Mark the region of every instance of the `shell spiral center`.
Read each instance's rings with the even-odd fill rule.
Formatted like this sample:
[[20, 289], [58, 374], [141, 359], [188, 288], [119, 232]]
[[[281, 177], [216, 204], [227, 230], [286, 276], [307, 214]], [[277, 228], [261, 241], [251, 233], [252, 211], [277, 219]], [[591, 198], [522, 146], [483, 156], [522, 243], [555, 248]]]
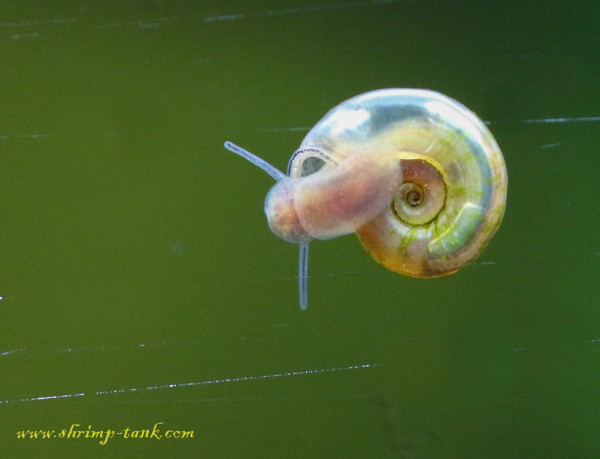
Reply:
[[435, 219], [442, 209], [445, 203], [446, 193], [446, 188], [443, 178], [436, 168], [425, 160], [404, 160], [402, 164], [403, 182], [396, 191], [392, 204], [392, 211], [398, 219], [410, 225], [424, 225]]

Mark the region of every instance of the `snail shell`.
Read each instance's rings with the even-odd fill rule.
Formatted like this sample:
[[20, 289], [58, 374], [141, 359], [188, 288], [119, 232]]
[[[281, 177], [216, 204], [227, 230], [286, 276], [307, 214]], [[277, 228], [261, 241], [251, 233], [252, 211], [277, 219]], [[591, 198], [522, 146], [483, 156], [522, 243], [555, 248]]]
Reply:
[[392, 190], [382, 206], [376, 203], [377, 215], [368, 215], [353, 227], [362, 244], [375, 260], [391, 270], [413, 277], [433, 277], [451, 274], [475, 259], [483, 250], [500, 225], [504, 213], [507, 188], [507, 175], [503, 156], [491, 133], [477, 116], [459, 103], [437, 92], [414, 89], [385, 89], [366, 93], [347, 100], [333, 109], [312, 128], [290, 160], [287, 171], [291, 177], [309, 177], [329, 168], [343, 165], [350, 169], [352, 164], [365, 168], [363, 156], [376, 158], [390, 169], [400, 169], [400, 174], [382, 173], [381, 168], [368, 169], [380, 184], [387, 184], [390, 176], [394, 182], [386, 187]]
[[300, 273], [299, 277], [301, 306], [306, 307], [306, 291], [308, 243], [312, 238], [325, 239], [356, 232], [363, 246], [375, 260], [391, 270], [413, 277], [435, 277], [450, 274], [471, 262], [481, 253], [500, 225], [504, 213], [507, 188], [507, 175], [503, 157], [492, 135], [481, 120], [461, 104], [437, 92], [415, 89], [382, 89], [356, 96], [333, 108], [310, 131], [289, 161], [287, 175], [254, 155], [228, 142], [224, 146], [263, 169], [278, 181], [268, 194], [265, 203], [265, 210], [271, 230], [282, 239], [300, 244]]

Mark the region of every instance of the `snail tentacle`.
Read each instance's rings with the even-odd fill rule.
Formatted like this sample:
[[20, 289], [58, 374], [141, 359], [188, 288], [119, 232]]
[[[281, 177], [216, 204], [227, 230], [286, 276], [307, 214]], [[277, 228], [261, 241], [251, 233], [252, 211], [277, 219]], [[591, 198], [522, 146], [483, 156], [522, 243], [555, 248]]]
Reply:
[[[305, 237], [298, 237], [299, 243], [299, 276], [298, 274], [300, 308], [306, 311], [308, 302], [308, 267], [309, 245], [310, 238]], [[279, 183], [283, 183], [284, 187], [287, 183], [291, 183], [291, 179], [287, 175], [280, 171], [269, 163], [261, 158], [236, 145], [231, 142], [227, 141], [224, 145], [226, 149], [231, 151], [246, 159], [260, 168], [269, 174]]]
[[287, 178], [287, 175], [282, 172], [263, 159], [236, 145], [229, 141], [226, 141], [224, 144], [225, 148], [234, 153], [244, 158], [260, 168], [268, 174], [278, 182], [279, 182]]
[[299, 274], [298, 278], [299, 284], [299, 289], [300, 307], [303, 311], [307, 309], [308, 299], [308, 285], [307, 287], [308, 279], [308, 267], [309, 245], [309, 241], [299, 243]]

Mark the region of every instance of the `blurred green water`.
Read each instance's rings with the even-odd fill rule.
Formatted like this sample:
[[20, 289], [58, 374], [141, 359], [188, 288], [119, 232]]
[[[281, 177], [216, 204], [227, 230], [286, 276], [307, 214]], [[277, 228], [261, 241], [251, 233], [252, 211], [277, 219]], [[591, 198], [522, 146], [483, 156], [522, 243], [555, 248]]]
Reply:
[[[46, 2], [31, 0], [0, 8], [0, 152], [0, 210], [3, 215], [0, 278], [0, 442], [7, 457], [91, 457], [96, 456], [205, 457], [593, 457], [598, 449], [599, 303], [600, 247], [596, 236], [600, 217], [596, 188], [599, 102], [598, 11], [585, 5], [507, 3], [411, 1], [297, 2], [90, 1]], [[336, 104], [363, 91], [386, 87], [421, 87], [437, 90], [461, 101], [488, 122], [506, 157], [510, 186], [505, 222], [479, 261], [453, 277], [428, 281], [403, 278], [374, 264], [352, 236], [311, 245], [309, 311], [299, 311], [296, 284], [297, 248], [275, 239], [266, 226], [261, 204], [272, 179], [222, 148], [223, 140], [236, 141], [282, 169], [308, 129]], [[91, 439], [17, 439], [17, 430], [32, 429], [148, 429], [160, 421], [162, 428], [194, 431], [194, 439], [114, 439], [104, 446]]]

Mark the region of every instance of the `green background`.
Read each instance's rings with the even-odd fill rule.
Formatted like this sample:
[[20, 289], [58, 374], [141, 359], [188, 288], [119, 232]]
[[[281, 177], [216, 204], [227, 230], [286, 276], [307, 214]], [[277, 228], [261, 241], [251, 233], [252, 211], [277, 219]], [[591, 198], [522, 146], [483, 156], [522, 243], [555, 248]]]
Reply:
[[[0, 3], [0, 442], [3, 457], [442, 457], [597, 457], [600, 452], [600, 206], [598, 198], [600, 128], [600, 11], [597, 2], [479, 2], [366, 0], [256, 1], [26, 1]], [[238, 143], [282, 169], [310, 127], [339, 102], [366, 91], [386, 87], [432, 88], [459, 100], [487, 121], [504, 153], [510, 180], [505, 222], [479, 260], [453, 277], [417, 281], [388, 271], [369, 259], [353, 235], [311, 245], [308, 311], [298, 309], [297, 247], [278, 240], [268, 229], [261, 205], [273, 179], [221, 147], [225, 139]], [[149, 429], [159, 421], [163, 430], [194, 430], [194, 439], [112, 439], [103, 447], [94, 439], [16, 439], [20, 429], [62, 430], [76, 424], [96, 430]]]

